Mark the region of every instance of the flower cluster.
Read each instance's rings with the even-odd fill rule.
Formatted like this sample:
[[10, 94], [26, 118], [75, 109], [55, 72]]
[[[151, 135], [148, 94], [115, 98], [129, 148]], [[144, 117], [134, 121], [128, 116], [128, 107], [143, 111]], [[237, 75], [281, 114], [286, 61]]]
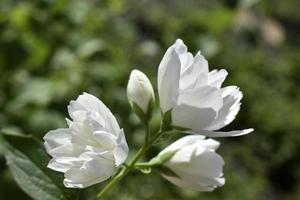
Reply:
[[103, 181], [109, 178], [120, 165], [127, 159], [128, 149], [123, 130], [119, 126], [115, 118], [108, 108], [98, 99], [90, 94], [85, 93], [80, 95], [76, 101], [71, 101], [68, 107], [69, 114], [72, 120], [66, 119], [69, 128], [63, 128], [54, 130], [47, 133], [44, 137], [46, 151], [53, 157], [47, 166], [51, 169], [65, 173], [64, 183], [66, 187], [83, 188]]
[[[44, 137], [46, 151], [53, 157], [47, 166], [54, 170], [64, 173], [64, 183], [66, 187], [83, 188], [106, 180], [113, 176], [111, 183], [100, 192], [100, 196], [110, 189], [114, 183], [120, 180], [132, 169], [155, 168], [160, 171], [163, 177], [177, 186], [197, 191], [211, 191], [218, 187], [224, 185], [223, 168], [224, 162], [222, 157], [215, 152], [220, 144], [215, 140], [204, 137], [221, 137], [245, 135], [253, 131], [253, 129], [238, 130], [226, 132], [218, 130], [232, 122], [240, 109], [242, 94], [237, 86], [221, 87], [228, 73], [225, 69], [209, 71], [207, 60], [199, 52], [194, 56], [189, 52], [182, 40], [178, 39], [166, 52], [158, 68], [158, 86], [159, 102], [162, 114], [161, 130], [155, 134], [147, 131], [145, 143], [129, 163], [124, 164], [128, 154], [128, 148], [123, 131], [111, 112], [101, 101], [91, 94], [84, 93], [75, 100], [70, 102], [68, 109], [71, 120], [67, 119], [68, 127], [50, 131]], [[127, 92], [128, 99], [133, 111], [139, 116], [142, 122], [149, 126], [155, 101], [154, 92], [150, 81], [145, 74], [137, 70], [133, 70], [128, 81]], [[182, 137], [160, 152], [156, 157], [145, 163], [137, 163], [138, 159], [165, 133], [173, 130], [180, 131], [189, 135]]]
[[166, 52], [159, 66], [158, 73], [158, 90], [160, 101], [160, 106], [163, 113], [171, 112], [172, 120], [171, 125], [176, 128], [177, 127], [183, 128], [192, 133], [196, 133], [210, 137], [235, 136], [247, 134], [253, 130], [251, 129], [236, 131], [224, 132], [214, 131], [223, 127], [232, 122], [240, 109], [242, 94], [237, 86], [229, 86], [222, 88], [220, 87], [228, 74], [226, 70], [214, 70], [209, 72], [207, 60], [198, 52], [194, 58], [191, 53], [187, 51], [187, 48], [182, 41], [178, 39]]

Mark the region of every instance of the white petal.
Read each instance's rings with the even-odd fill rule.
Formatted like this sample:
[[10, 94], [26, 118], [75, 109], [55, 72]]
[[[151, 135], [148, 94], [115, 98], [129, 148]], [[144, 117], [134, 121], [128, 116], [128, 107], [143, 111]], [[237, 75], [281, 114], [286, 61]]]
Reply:
[[[185, 163], [178, 159], [178, 162], [172, 162], [173, 157], [169, 162], [168, 161], [166, 166], [173, 170], [180, 178], [178, 180], [177, 178], [167, 179], [178, 185], [185, 188], [198, 191], [210, 191], [217, 187], [224, 185], [226, 179], [222, 178], [223, 174], [223, 168], [224, 162], [223, 158], [213, 151], [209, 149], [204, 148], [200, 145], [194, 144], [193, 149], [195, 150], [190, 159], [189, 162]], [[191, 152], [185, 147], [175, 154], [175, 156], [182, 151], [186, 151]]]
[[82, 122], [73, 121], [70, 125], [70, 129], [72, 134], [72, 143], [76, 143], [76, 144], [84, 146], [88, 145], [95, 146], [99, 145], [94, 135], [93, 136], [94, 130], [92, 130], [92, 123], [87, 119]]
[[178, 100], [178, 104], [185, 104], [196, 107], [201, 108], [211, 108], [217, 111], [223, 106], [223, 101], [221, 93], [221, 91], [214, 87], [206, 86], [190, 90], [180, 93]]
[[221, 86], [225, 79], [228, 74], [228, 72], [224, 69], [220, 69], [222, 70], [214, 70], [208, 73], [208, 81], [211, 86], [214, 86], [218, 88], [221, 88]]
[[251, 128], [248, 129], [240, 130], [231, 131], [227, 132], [217, 131], [201, 130], [194, 130], [186, 131], [186, 133], [198, 134], [203, 135], [209, 137], [232, 137], [244, 135], [251, 133], [251, 132], [255, 130]]
[[89, 161], [83, 166], [80, 168], [72, 168], [65, 173], [64, 185], [67, 187], [74, 188], [84, 188], [97, 183], [104, 181], [110, 177], [111, 177], [116, 168], [115, 169], [115, 165], [113, 161], [97, 157]]
[[177, 140], [160, 152], [159, 155], [160, 155], [166, 152], [181, 149], [183, 147], [194, 144], [199, 141], [205, 141], [205, 137], [200, 135], [187, 135], [189, 136], [185, 136]]
[[112, 149], [117, 145], [116, 142], [117, 137], [114, 135], [106, 131], [98, 131], [94, 132], [94, 134], [95, 138], [100, 145], [106, 149]]
[[212, 122], [216, 115], [216, 111], [214, 109], [210, 108], [201, 108], [183, 104], [176, 106], [172, 111], [172, 125], [176, 127], [180, 127], [183, 128], [200, 130], [204, 129]]
[[74, 119], [79, 120], [84, 120], [82, 119], [86, 118], [87, 111], [86, 110], [83, 106], [76, 101], [71, 100], [68, 106], [69, 117], [70, 115], [71, 119], [76, 120]]
[[120, 129], [120, 128], [115, 118], [108, 108], [104, 105], [102, 101], [92, 95], [87, 93], [84, 93], [78, 97], [76, 101], [71, 101], [69, 106], [68, 107], [69, 113], [72, 118], [76, 112], [77, 111], [93, 112], [97, 112], [104, 118], [106, 122], [106, 126], [105, 126], [110, 132], [114, 133], [118, 133]]
[[114, 162], [114, 157], [112, 151], [108, 150], [101, 151], [101, 150], [95, 148], [93, 149], [91, 150], [93, 151], [87, 151], [83, 153], [79, 156], [79, 159], [87, 161], [97, 158], [98, 159], [103, 159], [109, 161]]
[[70, 144], [71, 142], [71, 136], [70, 131], [69, 129], [61, 128], [62, 129], [58, 129], [50, 131], [46, 134], [43, 138], [45, 142], [44, 144], [47, 151], [48, 152], [52, 150], [50, 149], [53, 149], [63, 145]]
[[125, 136], [123, 129], [122, 129], [119, 134], [117, 141], [117, 145], [113, 152], [115, 160], [116, 167], [122, 164], [126, 159], [128, 155], [129, 150], [128, 147]]
[[165, 165], [171, 168], [172, 168], [179, 164], [179, 165], [183, 163], [189, 163], [195, 151], [195, 147], [194, 149], [193, 145], [189, 145], [189, 146], [184, 147], [184, 150], [180, 150], [175, 153], [175, 155], [173, 155], [171, 159], [166, 162]]
[[[215, 151], [215, 150], [219, 148], [220, 144], [221, 143], [215, 140], [211, 139], [199, 140], [198, 138], [197, 141], [195, 145], [197, 145], [198, 146], [206, 149]], [[196, 155], [198, 155], [198, 153], [200, 152], [196, 151]], [[204, 137], [205, 136], [197, 135], [198, 136]], [[195, 139], [196, 141], [196, 138]]]
[[76, 157], [78, 156], [85, 151], [85, 147], [81, 145], [75, 144], [66, 144], [52, 149], [48, 151], [48, 155], [49, 154], [53, 157]]
[[158, 89], [160, 104], [161, 109], [164, 113], [173, 108], [176, 103], [178, 94], [179, 83], [180, 73], [180, 61], [178, 56], [172, 45], [166, 52], [159, 66], [158, 73]]
[[205, 59], [201, 54], [197, 54], [194, 59], [193, 64], [185, 69], [181, 74], [180, 81], [180, 90], [184, 90], [191, 89], [205, 85], [208, 83], [208, 74], [207, 76], [208, 70], [208, 63]]
[[81, 159], [73, 157], [57, 157], [59, 158], [55, 158], [51, 159], [47, 166], [49, 168], [53, 170], [65, 173], [68, 170], [73, 167], [78, 167], [82, 166], [82, 165], [84, 161]]
[[223, 107], [219, 110], [218, 115], [217, 117], [207, 129], [208, 130], [217, 130], [222, 128], [232, 122], [235, 118], [237, 114], [240, 109], [240, 105], [241, 105], [240, 101], [242, 98], [242, 94], [237, 87], [233, 86], [228, 86], [230, 87], [222, 88], [223, 93], [222, 95], [224, 99]]
[[197, 151], [191, 160], [191, 162], [189, 166], [184, 168], [185, 172], [193, 175], [200, 175], [204, 177], [213, 177], [211, 178], [217, 177], [221, 177], [223, 174], [223, 169], [224, 161], [222, 157], [213, 151], [206, 150], [202, 151], [203, 147], [198, 147], [197, 149], [201, 150], [201, 154], [200, 152], [197, 156]]
[[[189, 177], [192, 178], [188, 180], [180, 178], [163, 175], [163, 177], [170, 181], [172, 183], [182, 188], [183, 188], [195, 191], [207, 192], [212, 191], [217, 187], [216, 185], [212, 185], [202, 184], [202, 182], [204, 178], [200, 177]], [[220, 186], [224, 185], [225, 181], [225, 179], [223, 178], [217, 178], [215, 182]], [[208, 180], [207, 178], [205, 181]]]
[[104, 130], [106, 126], [106, 122], [105, 120], [107, 119], [103, 118], [106, 116], [102, 116], [100, 113], [96, 112], [92, 112], [88, 114], [88, 116], [87, 120], [88, 120], [92, 130], [95, 131], [100, 130]]
[[208, 74], [209, 70], [209, 67], [208, 62], [205, 58], [201, 53], [200, 51], [199, 51], [194, 58], [194, 63], [195, 67], [197, 67], [201, 69], [199, 70], [203, 73]]
[[47, 167], [51, 169], [59, 172], [63, 172], [63, 173], [70, 169], [70, 166], [56, 162], [55, 159], [51, 159], [48, 164]]
[[182, 72], [187, 68], [193, 63], [193, 56], [189, 51], [188, 53], [187, 48], [186, 46], [181, 39], [177, 39], [173, 45], [172, 45], [174, 48], [179, 57], [181, 66], [181, 72]]

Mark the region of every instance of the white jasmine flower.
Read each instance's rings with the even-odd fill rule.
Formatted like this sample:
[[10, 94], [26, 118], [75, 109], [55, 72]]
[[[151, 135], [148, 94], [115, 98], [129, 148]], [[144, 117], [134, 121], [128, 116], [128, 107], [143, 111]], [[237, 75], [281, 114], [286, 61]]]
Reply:
[[162, 174], [164, 178], [165, 178], [174, 184], [180, 187], [192, 190], [199, 191], [211, 191], [218, 187], [223, 186], [225, 182], [222, 171], [224, 163], [223, 158], [214, 151], [219, 147], [219, 142], [212, 139], [206, 139], [202, 136], [198, 135], [190, 135], [182, 138], [176, 141], [172, 144], [163, 150], [158, 156], [162, 157], [169, 152], [176, 152], [170, 159], [163, 164], [166, 167], [176, 174], [173, 176], [169, 174]]
[[48, 163], [48, 168], [64, 173], [64, 183], [66, 187], [77, 188], [84, 188], [103, 181], [111, 177], [115, 170], [126, 160], [128, 153], [128, 148], [123, 131], [119, 126], [115, 118], [108, 108], [98, 99], [94, 96], [87, 93], [83, 93], [75, 101], [71, 101], [68, 107], [69, 114], [72, 120], [67, 119], [68, 128], [62, 128], [50, 131], [44, 136], [46, 151], [54, 158]]
[[229, 132], [215, 131], [222, 128], [232, 122], [240, 109], [242, 94], [237, 86], [231, 86], [220, 88], [227, 75], [227, 71], [223, 69], [219, 70], [214, 70], [209, 72], [207, 60], [198, 52], [195, 57], [189, 52], [182, 40], [178, 39], [166, 52], [159, 66], [158, 73], [158, 90], [161, 110], [165, 114], [171, 111], [171, 125], [176, 128], [183, 128], [188, 130], [188, 132], [200, 134], [211, 137], [216, 137], [235, 136], [247, 134], [253, 131], [253, 129], [238, 130]]

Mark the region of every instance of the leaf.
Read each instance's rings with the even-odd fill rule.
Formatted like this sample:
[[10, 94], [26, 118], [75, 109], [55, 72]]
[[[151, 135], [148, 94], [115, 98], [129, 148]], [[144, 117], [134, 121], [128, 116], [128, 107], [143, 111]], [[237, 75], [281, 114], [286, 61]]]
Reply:
[[4, 144], [5, 150], [5, 156], [8, 165], [12, 173], [15, 180], [23, 191], [24, 191], [30, 196], [34, 199], [43, 200], [73, 200], [78, 199], [77, 191], [66, 188], [63, 184], [63, 177], [62, 175], [47, 168], [47, 165], [50, 159], [44, 149], [43, 145], [37, 140], [30, 136], [13, 135], [2, 133], [2, 140]]

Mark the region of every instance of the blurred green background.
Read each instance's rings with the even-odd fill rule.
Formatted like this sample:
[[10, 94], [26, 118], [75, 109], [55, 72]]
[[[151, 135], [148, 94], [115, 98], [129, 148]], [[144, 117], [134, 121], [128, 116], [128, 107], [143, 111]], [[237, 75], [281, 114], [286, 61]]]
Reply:
[[[224, 157], [226, 164], [224, 170], [226, 185], [211, 193], [198, 193], [180, 189], [163, 179], [157, 174], [146, 175], [134, 173], [124, 179], [121, 183], [106, 199], [138, 200], [142, 199], [191, 200], [201, 199], [250, 200], [256, 199], [271, 200], [293, 200], [300, 199], [300, 25], [300, 0], [212, 0], [208, 1], [190, 0], [164, 0], [88, 0], [84, 1], [74, 0], [51, 0], [31, 1], [1, 0], [0, 5], [0, 126], [4, 130], [27, 134], [32, 134], [40, 138], [49, 130], [67, 126], [64, 119], [67, 115], [67, 106], [69, 101], [85, 91], [98, 96], [112, 111], [117, 117], [121, 127], [124, 127], [131, 152], [135, 151], [143, 142], [143, 128], [135, 115], [131, 112], [126, 96], [126, 86], [130, 72], [134, 67], [146, 73], [155, 87], [158, 65], [166, 49], [178, 38], [183, 39], [193, 54], [200, 49], [209, 61], [210, 69], [225, 68], [229, 73], [224, 85], [239, 85], [244, 95], [242, 109], [234, 122], [223, 130], [241, 129], [251, 127], [256, 128], [254, 133], [243, 137], [218, 139], [223, 143], [218, 152]], [[15, 183], [4, 159], [2, 146], [0, 146], [0, 199], [30, 199]], [[94, 195], [105, 183], [80, 191], [80, 199], [93, 199]], [[147, 156], [150, 158], [171, 141], [157, 145]], [[159, 111], [157, 106], [155, 121], [157, 125], [159, 120]], [[174, 134], [170, 141], [181, 136]]]

